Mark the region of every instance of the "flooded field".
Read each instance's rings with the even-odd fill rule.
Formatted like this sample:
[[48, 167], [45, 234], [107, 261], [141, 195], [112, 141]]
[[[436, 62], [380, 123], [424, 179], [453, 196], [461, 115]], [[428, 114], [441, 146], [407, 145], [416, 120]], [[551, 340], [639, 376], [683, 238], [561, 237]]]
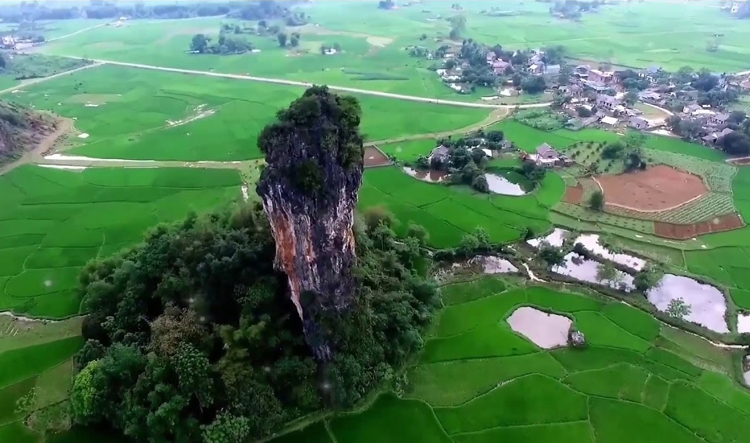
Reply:
[[524, 336], [541, 348], [546, 349], [550, 349], [558, 347], [566, 346], [568, 333], [572, 324], [571, 319], [562, 315], [550, 314], [531, 307], [521, 307], [514, 311], [507, 320], [512, 330]]
[[625, 272], [615, 270], [616, 277], [612, 279], [601, 278], [600, 273], [600, 268], [602, 264], [596, 261], [587, 259], [573, 252], [565, 255], [565, 261], [562, 265], [553, 267], [551, 272], [570, 277], [583, 282], [598, 284], [627, 292], [631, 292], [634, 288], [633, 277]]
[[714, 286], [703, 284], [689, 277], [667, 274], [655, 286], [647, 292], [647, 298], [656, 308], [663, 312], [668, 312], [670, 304], [673, 300], [682, 300], [689, 308], [689, 313], [683, 316], [685, 320], [698, 324], [719, 333], [728, 333], [729, 329], [725, 318], [726, 312], [726, 301], [722, 292]]
[[520, 184], [515, 183], [500, 175], [489, 173], [485, 174], [485, 176], [491, 193], [515, 196], [521, 196], [527, 193]]

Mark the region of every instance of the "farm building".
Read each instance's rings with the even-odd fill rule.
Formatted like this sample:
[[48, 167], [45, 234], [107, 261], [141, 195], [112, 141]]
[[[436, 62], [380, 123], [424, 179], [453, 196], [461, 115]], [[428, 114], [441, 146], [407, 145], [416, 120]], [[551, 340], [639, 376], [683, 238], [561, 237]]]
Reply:
[[503, 74], [508, 67], [512, 67], [512, 63], [508, 62], [499, 59], [492, 62], [492, 66], [493, 70], [496, 74]]
[[596, 105], [598, 109], [611, 111], [620, 104], [620, 100], [615, 97], [604, 94], [600, 94], [596, 99]]
[[606, 116], [601, 119], [601, 123], [612, 126], [616, 125], [619, 121], [617, 118], [609, 116]]
[[708, 123], [717, 126], [722, 126], [726, 124], [730, 116], [729, 114], [723, 113], [719, 113], [721, 114], [716, 114], [709, 117]]
[[646, 120], [640, 117], [632, 117], [629, 121], [628, 125], [632, 128], [642, 130], [647, 129], [649, 126], [649, 122]]
[[530, 155], [529, 158], [533, 160], [536, 164], [540, 166], [551, 167], [556, 165], [561, 162], [560, 154], [546, 142], [536, 148], [536, 155]]
[[726, 128], [721, 131], [717, 132], [713, 132], [701, 138], [706, 144], [716, 144], [720, 139], [729, 134], [733, 132], [733, 129]]
[[557, 65], [549, 65], [545, 68], [544, 73], [548, 75], [559, 75], [561, 70], [561, 66], [559, 64]]
[[614, 77], [613, 72], [604, 72], [597, 69], [593, 69], [588, 72], [588, 76], [589, 80], [598, 83], [608, 85], [613, 83]]
[[448, 160], [450, 156], [450, 148], [444, 145], [440, 145], [432, 150], [429, 157], [430, 162], [437, 161], [442, 163]]

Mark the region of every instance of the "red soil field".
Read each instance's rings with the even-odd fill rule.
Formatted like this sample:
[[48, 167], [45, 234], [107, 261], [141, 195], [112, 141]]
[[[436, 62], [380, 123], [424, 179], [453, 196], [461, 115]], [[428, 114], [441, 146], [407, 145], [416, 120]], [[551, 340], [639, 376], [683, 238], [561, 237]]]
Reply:
[[562, 200], [563, 202], [577, 205], [582, 202], [583, 194], [583, 188], [579, 183], [575, 186], [571, 187], [566, 187], [565, 193]]
[[383, 153], [377, 148], [373, 146], [368, 146], [370, 147], [365, 147], [364, 154], [364, 168], [383, 166], [390, 165], [391, 163], [387, 156]]
[[682, 240], [693, 238], [705, 234], [725, 231], [742, 228], [744, 225], [742, 218], [737, 214], [729, 214], [699, 223], [682, 225], [662, 222], [655, 222], [655, 235], [657, 236], [671, 239]]
[[650, 166], [646, 171], [640, 171], [615, 175], [602, 175], [594, 178], [603, 190], [607, 206], [616, 206], [642, 212], [657, 212], [675, 208], [709, 192], [701, 177], [664, 165]]

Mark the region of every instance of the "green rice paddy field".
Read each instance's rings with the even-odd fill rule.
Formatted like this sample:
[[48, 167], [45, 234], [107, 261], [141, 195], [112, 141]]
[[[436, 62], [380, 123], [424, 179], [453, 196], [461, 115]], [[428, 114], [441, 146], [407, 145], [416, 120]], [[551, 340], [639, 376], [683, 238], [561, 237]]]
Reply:
[[81, 171], [51, 169], [26, 164], [0, 177], [0, 259], [0, 309], [40, 316], [58, 318], [78, 314], [80, 298], [76, 291], [80, 268], [92, 259], [109, 255], [140, 240], [147, 229], [159, 223], [181, 219], [190, 211], [206, 211], [240, 196], [240, 174], [234, 169], [165, 168], [140, 169], [120, 168], [94, 168]]
[[[202, 33], [217, 38], [221, 22], [239, 24], [237, 20], [214, 18], [197, 19], [189, 22], [144, 20], [130, 21], [120, 27], [104, 26], [52, 42], [41, 49], [47, 53], [174, 67], [256, 75], [349, 86], [429, 97], [451, 97], [458, 100], [476, 100], [477, 95], [488, 94], [489, 90], [470, 96], [461, 96], [448, 89], [429, 68], [433, 61], [409, 56], [404, 48], [411, 45], [434, 47], [440, 45], [433, 39], [447, 37], [451, 25], [444, 19], [457, 13], [450, 9], [451, 2], [427, 1], [390, 11], [379, 10], [374, 3], [327, 1], [305, 6], [304, 12], [310, 15], [317, 26], [309, 25], [287, 30], [302, 34], [300, 49], [310, 51], [302, 55], [280, 47], [274, 37], [249, 35], [245, 36], [262, 52], [235, 56], [195, 55], [186, 53], [192, 35]], [[577, 22], [551, 17], [547, 3], [531, 2], [515, 3], [504, 6], [511, 14], [501, 17], [490, 17], [480, 12], [488, 8], [487, 2], [462, 2], [463, 14], [466, 18], [466, 36], [488, 44], [498, 44], [512, 49], [535, 48], [553, 44], [565, 46], [571, 57], [594, 62], [604, 61], [637, 68], [658, 65], [673, 71], [687, 64], [697, 68], [706, 67], [714, 71], [731, 72], [750, 69], [750, 49], [746, 46], [750, 33], [743, 24], [709, 2], [686, 2], [679, 5], [657, 2], [630, 2], [601, 7], [598, 13], [585, 15]], [[344, 51], [333, 56], [320, 55], [319, 46], [339, 43]], [[710, 52], [706, 49], [717, 33], [722, 34], [717, 52]], [[683, 24], [676, 29], [674, 23]]]
[[480, 227], [486, 230], [493, 242], [506, 243], [519, 240], [527, 227], [538, 233], [548, 231], [552, 227], [548, 220], [548, 209], [560, 199], [564, 190], [564, 181], [555, 174], [548, 174], [539, 188], [532, 194], [522, 197], [513, 197], [497, 195], [476, 194], [466, 189], [422, 182], [414, 179], [395, 167], [371, 169], [365, 173], [359, 196], [359, 208], [383, 206], [389, 209], [399, 221], [396, 231], [405, 233], [410, 223], [424, 226], [430, 234], [429, 244], [439, 248], [456, 246], [464, 235]]
[[[277, 443], [443, 442], [448, 443], [530, 442], [613, 443], [637, 442], [738, 443], [750, 436], [750, 393], [738, 384], [741, 355], [660, 323], [649, 314], [610, 299], [519, 284], [517, 279], [484, 278], [442, 287], [444, 307], [418, 357], [407, 370], [408, 384], [401, 396], [385, 393], [353, 413], [334, 415], [276, 438]], [[0, 315], [0, 442], [38, 443], [113, 442], [120, 440], [80, 428], [48, 437], [30, 431], [15, 403], [33, 392], [31, 411], [65, 401], [73, 368], [71, 358], [81, 345], [80, 298], [76, 291], [78, 273], [88, 260], [108, 255], [136, 243], [150, 227], [240, 199], [243, 180], [252, 188], [252, 179], [240, 173], [241, 166], [164, 168], [158, 161], [241, 161], [261, 158], [255, 138], [274, 113], [301, 94], [302, 88], [104, 65], [30, 86], [6, 98], [75, 119], [75, 128], [89, 137], [70, 136], [66, 154], [108, 159], [157, 160], [149, 168], [93, 167], [83, 170], [60, 170], [25, 164], [0, 177], [0, 310], [65, 320], [55, 323], [23, 322]], [[347, 4], [352, 14], [340, 14], [341, 2], [317, 2], [308, 11], [321, 26], [302, 28], [303, 46], [312, 53], [293, 57], [268, 38], [252, 37], [262, 52], [239, 56], [192, 56], [184, 52], [193, 33], [216, 34], [222, 19], [164, 22], [138, 21], [121, 28], [103, 26], [53, 42], [44, 52], [158, 65], [285, 78], [423, 96], [460, 99], [438, 82], [425, 61], [408, 57], [402, 47], [417, 43], [422, 32], [431, 38], [447, 34], [450, 26], [443, 20], [429, 20], [439, 13], [447, 17], [450, 3], [430, 2], [396, 11], [379, 11], [371, 3]], [[605, 233], [614, 242], [666, 264], [669, 269], [700, 275], [728, 290], [738, 308], [750, 308], [750, 227], [679, 242], [660, 239], [636, 227], [558, 211], [567, 178], [551, 171], [536, 190], [523, 197], [477, 194], [462, 186], [446, 186], [418, 181], [394, 166], [366, 170], [359, 196], [359, 210], [383, 205], [399, 219], [394, 229], [401, 234], [413, 223], [426, 227], [432, 248], [456, 247], [463, 236], [481, 226], [497, 244], [518, 241], [528, 228], [539, 235], [556, 225]], [[727, 70], [748, 69], [747, 31], [705, 4], [684, 4], [681, 12], [691, 29], [674, 28], [675, 13], [663, 5], [644, 2], [607, 7], [575, 24], [551, 18], [547, 4], [529, 2], [512, 6], [522, 13], [509, 18], [480, 15], [484, 2], [464, 3], [470, 36], [509, 47], [537, 47], [550, 43], [563, 44], [577, 57], [636, 66], [659, 64], [669, 69], [688, 64]], [[361, 95], [362, 129], [369, 141], [457, 130], [486, 119], [488, 110], [443, 106]], [[545, 350], [509, 328], [506, 319], [519, 306], [532, 306], [570, 317], [587, 338], [588, 348]], [[600, 130], [542, 132], [508, 119], [493, 126], [528, 153], [544, 142], [563, 151], [582, 141], [609, 142], [619, 136]], [[671, 138], [649, 137], [645, 146], [653, 151], [684, 154], [692, 166], [724, 162], [719, 152]], [[750, 215], [750, 169], [741, 168], [721, 186], [731, 188], [733, 204], [746, 221]], [[380, 146], [401, 161], [412, 161], [436, 145], [429, 136], [411, 141]], [[725, 35], [719, 52], [705, 52], [705, 39], [719, 28]], [[321, 43], [341, 43], [344, 53], [324, 58], [315, 50]], [[70, 21], [49, 32], [58, 36], [85, 28], [89, 21]], [[505, 167], [515, 160], [496, 160]]]
[[[385, 393], [363, 410], [329, 418], [273, 440], [282, 443], [311, 442], [538, 442], [555, 441], [575, 443], [674, 442], [715, 443], [741, 441], [750, 429], [750, 395], [732, 382], [733, 360], [729, 353], [681, 331], [659, 324], [652, 316], [623, 304], [534, 286], [503, 290], [503, 284], [489, 277], [469, 283], [453, 284], [443, 288], [444, 299], [455, 301], [444, 309], [417, 363], [408, 370], [409, 385], [401, 399]], [[571, 318], [588, 339], [588, 348], [544, 350], [510, 329], [505, 320], [519, 306], [536, 306]]]
[[[76, 119], [76, 129], [89, 135], [86, 139], [73, 138], [80, 146], [70, 150], [71, 154], [93, 157], [143, 160], [228, 161], [251, 159], [262, 157], [256, 145], [257, 136], [263, 126], [272, 120], [276, 111], [300, 96], [303, 88], [105, 65], [63, 76], [30, 87], [8, 97], [15, 101]], [[362, 109], [362, 128], [367, 140], [380, 140], [415, 134], [446, 131], [465, 127], [484, 119], [490, 111], [481, 109], [463, 109], [458, 113], [452, 107], [369, 96], [359, 96]]]

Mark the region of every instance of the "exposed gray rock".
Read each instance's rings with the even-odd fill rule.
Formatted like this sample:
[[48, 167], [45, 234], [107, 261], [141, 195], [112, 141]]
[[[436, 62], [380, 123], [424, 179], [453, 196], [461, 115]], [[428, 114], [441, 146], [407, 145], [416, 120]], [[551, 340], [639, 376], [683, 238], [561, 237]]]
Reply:
[[343, 311], [350, 307], [355, 295], [355, 283], [352, 271], [356, 260], [353, 228], [354, 212], [363, 171], [363, 143], [358, 128], [361, 112], [356, 99], [332, 94], [324, 87], [312, 87], [288, 109], [278, 113], [279, 121], [266, 127], [259, 137], [259, 146], [266, 155], [267, 167], [263, 170], [257, 189], [268, 217], [276, 243], [275, 267], [287, 275], [291, 299], [304, 325], [306, 338], [318, 358], [325, 360], [330, 358], [331, 350], [326, 338], [326, 332], [316, 320], [318, 314]]

